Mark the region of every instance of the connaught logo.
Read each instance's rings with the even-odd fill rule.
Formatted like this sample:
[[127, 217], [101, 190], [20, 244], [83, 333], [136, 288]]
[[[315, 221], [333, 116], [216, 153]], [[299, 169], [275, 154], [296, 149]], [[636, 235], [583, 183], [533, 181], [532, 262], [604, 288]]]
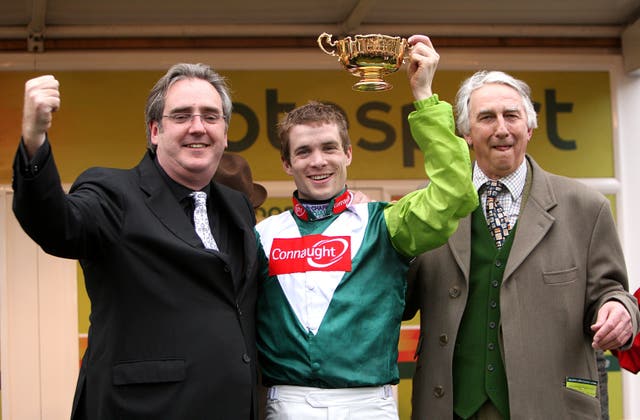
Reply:
[[309, 235], [298, 238], [278, 238], [274, 239], [271, 250], [269, 262], [269, 271], [270, 275], [286, 274], [298, 272], [317, 271], [351, 271], [350, 236], [340, 236], [332, 237], [320, 235]]

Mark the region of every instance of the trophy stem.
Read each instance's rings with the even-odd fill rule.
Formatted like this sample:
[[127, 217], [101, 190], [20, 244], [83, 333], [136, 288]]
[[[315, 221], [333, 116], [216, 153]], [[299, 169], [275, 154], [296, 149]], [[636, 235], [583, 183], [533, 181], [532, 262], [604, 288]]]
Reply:
[[383, 91], [391, 89], [392, 85], [389, 83], [384, 81], [382, 77], [382, 69], [380, 69], [369, 67], [362, 67], [360, 72], [361, 80], [352, 86], [353, 90], [360, 91]]

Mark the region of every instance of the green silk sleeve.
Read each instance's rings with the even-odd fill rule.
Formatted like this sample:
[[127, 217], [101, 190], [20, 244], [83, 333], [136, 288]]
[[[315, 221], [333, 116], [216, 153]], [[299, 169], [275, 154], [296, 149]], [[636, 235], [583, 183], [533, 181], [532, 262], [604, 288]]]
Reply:
[[472, 183], [471, 164], [468, 146], [464, 140], [456, 135], [451, 105], [438, 99], [437, 95], [414, 103], [416, 109], [408, 117], [412, 135], [424, 156], [424, 166], [429, 182], [426, 188], [411, 192], [396, 202], [389, 204], [383, 211], [392, 243], [399, 252], [408, 256], [415, 256], [444, 244], [457, 228], [459, 219], [466, 216], [478, 206], [478, 196]]

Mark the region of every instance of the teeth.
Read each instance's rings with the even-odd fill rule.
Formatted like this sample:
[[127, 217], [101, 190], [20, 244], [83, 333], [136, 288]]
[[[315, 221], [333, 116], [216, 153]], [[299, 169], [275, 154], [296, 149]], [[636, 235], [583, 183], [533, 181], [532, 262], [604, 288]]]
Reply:
[[329, 175], [316, 175], [314, 176], [310, 176], [311, 179], [316, 180], [321, 180], [325, 179], [329, 177]]
[[207, 146], [203, 144], [190, 144], [185, 147], [192, 148], [203, 148]]

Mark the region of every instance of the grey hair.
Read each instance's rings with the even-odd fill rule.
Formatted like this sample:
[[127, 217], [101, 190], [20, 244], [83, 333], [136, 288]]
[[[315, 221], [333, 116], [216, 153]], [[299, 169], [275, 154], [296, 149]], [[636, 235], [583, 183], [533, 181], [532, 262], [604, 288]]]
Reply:
[[533, 129], [537, 128], [537, 115], [531, 99], [531, 89], [524, 81], [517, 79], [506, 73], [499, 71], [487, 71], [483, 70], [477, 72], [462, 83], [456, 95], [456, 124], [458, 131], [461, 135], [468, 135], [470, 131], [470, 114], [469, 103], [471, 95], [474, 91], [487, 84], [502, 84], [510, 87], [517, 91], [522, 98], [527, 120], [527, 125], [529, 129]]
[[199, 63], [195, 64], [185, 63], [179, 63], [172, 66], [163, 77], [159, 79], [151, 90], [148, 96], [145, 108], [145, 118], [146, 132], [148, 147], [151, 151], [155, 151], [156, 146], [152, 144], [150, 126], [151, 122], [158, 122], [159, 128], [162, 129], [162, 116], [165, 105], [166, 94], [168, 90], [175, 82], [185, 79], [201, 79], [207, 81], [214, 87], [221, 97], [225, 124], [225, 128], [228, 129], [232, 111], [232, 102], [229, 89], [225, 78], [215, 71], [210, 66]]

